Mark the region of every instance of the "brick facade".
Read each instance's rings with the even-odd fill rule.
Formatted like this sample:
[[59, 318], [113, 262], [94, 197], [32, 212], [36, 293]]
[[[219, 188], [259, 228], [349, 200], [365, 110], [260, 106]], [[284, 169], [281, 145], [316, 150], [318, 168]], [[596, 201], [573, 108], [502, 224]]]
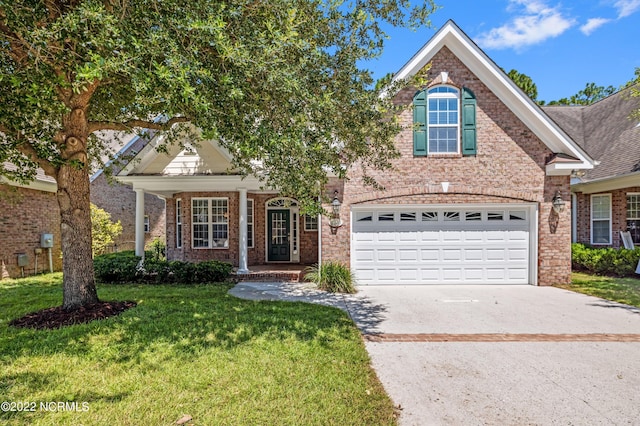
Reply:
[[36, 273], [49, 271], [49, 259], [47, 249], [43, 249], [41, 254], [34, 253], [40, 246], [42, 233], [53, 233], [52, 263], [54, 271], [62, 270], [60, 219], [59, 209], [55, 193], [0, 184], [0, 279], [9, 277], [14, 278], [22, 276], [22, 268], [18, 267], [17, 254], [27, 254], [29, 265], [24, 268], [24, 276]]
[[607, 245], [596, 245], [599, 247], [606, 247], [623, 248], [624, 246], [620, 236], [621, 231], [627, 231], [627, 194], [636, 194], [640, 193], [640, 187], [632, 187], [592, 194], [576, 193], [576, 220], [577, 230], [576, 241], [585, 244], [591, 244], [591, 199], [592, 195], [611, 195], [611, 244]]
[[[166, 200], [167, 246], [167, 255], [170, 260], [196, 261], [211, 260], [218, 260], [231, 262], [236, 267], [239, 263], [239, 192], [186, 192], [174, 194], [174, 197]], [[191, 200], [196, 197], [221, 197], [228, 198], [229, 220], [228, 224], [229, 240], [228, 248], [192, 248], [191, 205]], [[247, 200], [253, 200], [254, 208], [253, 214], [254, 240], [253, 246], [248, 249], [248, 266], [266, 264], [266, 202], [279, 197], [273, 194], [255, 193], [248, 192]], [[318, 231], [304, 231], [304, 218], [299, 214], [297, 220], [299, 233], [300, 253], [300, 263], [308, 265], [316, 263], [318, 258]], [[176, 199], [181, 199], [182, 207], [182, 226], [183, 240], [182, 248], [176, 248]]]
[[[399, 115], [404, 130], [395, 138], [400, 157], [393, 162], [393, 169], [384, 171], [367, 170], [386, 190], [377, 192], [365, 185], [358, 167], [351, 168], [347, 182], [331, 181], [327, 188], [327, 196], [331, 198], [336, 188], [342, 203], [341, 216], [344, 225], [336, 235], [331, 235], [327, 218], [322, 223], [322, 260], [338, 260], [349, 264], [350, 248], [350, 208], [352, 204], [373, 203], [413, 204], [448, 203], [456, 204], [471, 203], [504, 203], [529, 202], [538, 204], [538, 285], [547, 285], [569, 282], [571, 269], [570, 254], [571, 228], [569, 176], [546, 177], [545, 166], [553, 154], [542, 141], [477, 78], [463, 63], [445, 47], [433, 57], [428, 75], [430, 81], [434, 81], [442, 71], [448, 72], [449, 84], [459, 88], [466, 87], [472, 90], [476, 96], [477, 154], [473, 156], [456, 155], [417, 157], [413, 155], [413, 116], [410, 108]], [[552, 212], [551, 201], [558, 189], [567, 204], [565, 211], [559, 216]], [[395, 97], [396, 102], [407, 105], [411, 104], [416, 88], [406, 88]], [[449, 182], [448, 193], [443, 192], [441, 182]]]
[[[135, 249], [135, 228], [136, 194], [130, 186], [121, 184], [117, 182], [109, 182], [104, 174], [100, 174], [91, 184], [91, 202], [111, 214], [111, 220], [115, 222], [119, 220], [122, 225], [123, 232], [115, 241], [112, 250], [118, 251]], [[145, 215], [149, 217], [149, 232], [145, 232], [145, 247], [157, 238], [165, 242], [165, 201], [152, 194], [145, 194]]]

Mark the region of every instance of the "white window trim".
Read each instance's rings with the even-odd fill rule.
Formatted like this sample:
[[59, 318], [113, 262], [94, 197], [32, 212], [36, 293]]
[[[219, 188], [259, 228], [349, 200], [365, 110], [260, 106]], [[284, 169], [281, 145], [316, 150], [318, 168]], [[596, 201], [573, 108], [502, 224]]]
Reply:
[[[317, 216], [305, 215], [304, 216], [304, 231], [307, 232], [317, 232], [318, 230], [319, 225], [318, 218]], [[314, 228], [309, 227], [310, 223], [308, 221], [312, 219], [315, 219], [314, 225], [316, 227]]]
[[[441, 155], [444, 156], [457, 155], [461, 154], [461, 123], [462, 119], [461, 114], [462, 114], [461, 99], [462, 97], [461, 90], [457, 87], [445, 84], [440, 84], [426, 89], [426, 121], [427, 143], [427, 156], [437, 156]], [[432, 152], [430, 149], [430, 144], [429, 129], [433, 126], [434, 128], [447, 127], [455, 127], [450, 125], [433, 125], [429, 123], [429, 112], [430, 114], [429, 104], [430, 96], [429, 91], [438, 87], [447, 87], [456, 90], [457, 94], [455, 98], [457, 99], [457, 136], [456, 151], [444, 152]], [[436, 96], [439, 94], [434, 94], [435, 98], [449, 99], [452, 96]]]
[[[227, 197], [192, 197], [191, 202], [191, 248], [195, 250], [199, 250], [203, 249], [208, 250], [228, 250], [229, 248], [229, 198]], [[195, 247], [194, 242], [194, 233], [193, 226], [194, 228], [193, 215], [193, 201], [197, 200], [206, 200], [210, 201], [208, 204], [208, 220], [207, 224], [209, 228], [208, 231], [209, 238], [208, 238], [208, 247]], [[220, 223], [212, 221], [213, 213], [212, 215], [213, 202], [215, 200], [223, 200], [226, 202], [227, 210], [227, 216], [226, 220], [227, 230], [227, 245], [220, 247], [213, 247], [213, 224], [220, 224]]]
[[[612, 195], [609, 193], [605, 194], [595, 194], [591, 195], [590, 204], [590, 241], [592, 245], [602, 245], [604, 246], [612, 244]], [[609, 220], [609, 234], [607, 243], [597, 243], [593, 241], [593, 225], [594, 221], [593, 214], [593, 203], [594, 197], [605, 197], [609, 198], [609, 210], [608, 219], [594, 219], [597, 221], [602, 221]]]
[[[634, 218], [629, 217], [629, 211], [628, 206], [627, 204], [626, 211], [626, 219], [629, 220], [640, 220], [640, 213], [639, 211], [639, 216]], [[630, 193], [626, 193], [625, 200], [626, 201], [627, 201], [626, 198], [630, 196], [635, 196], [640, 197], [640, 193], [636, 192], [628, 192]]]
[[149, 215], [145, 215], [144, 218], [144, 231], [145, 233], [149, 233], [150, 231], [150, 220]]
[[255, 248], [255, 233], [254, 224], [255, 210], [254, 206], [255, 206], [253, 198], [247, 198], [247, 212], [249, 217], [250, 215], [251, 221], [247, 220], [248, 229], [247, 233], [250, 238], [251, 244], [248, 244], [247, 248]]
[[[182, 240], [184, 228], [183, 230], [183, 223], [182, 198], [177, 198], [176, 201], [176, 248], [182, 248], [183, 246]], [[178, 232], [178, 228], [180, 228], [181, 232]]]

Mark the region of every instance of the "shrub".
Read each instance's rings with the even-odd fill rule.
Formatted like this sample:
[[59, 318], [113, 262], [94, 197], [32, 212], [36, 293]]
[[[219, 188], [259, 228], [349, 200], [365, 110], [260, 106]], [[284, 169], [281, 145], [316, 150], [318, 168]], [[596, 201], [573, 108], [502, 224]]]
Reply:
[[338, 262], [329, 261], [324, 263], [319, 266], [317, 265], [307, 268], [305, 280], [315, 283], [319, 289], [330, 292], [349, 293], [356, 293], [355, 284], [355, 278], [351, 271], [344, 265]]
[[228, 280], [233, 269], [231, 264], [218, 261], [206, 261], [198, 263], [189, 263], [191, 262], [157, 260], [153, 255], [145, 254], [145, 262], [139, 267], [141, 257], [135, 256], [134, 251], [126, 251], [98, 256], [94, 260], [94, 267], [96, 279], [104, 283], [132, 283], [136, 282], [192, 284], [222, 282]]
[[145, 251], [145, 258], [150, 258], [155, 261], [166, 260], [166, 243], [159, 238], [155, 238], [149, 245], [147, 251]]
[[596, 248], [575, 242], [572, 246], [572, 269], [579, 270], [601, 275], [607, 275], [623, 277], [628, 276], [635, 276], [635, 272], [640, 256], [640, 247], [633, 250], [624, 249], [602, 248]]
[[124, 252], [113, 253], [101, 255], [94, 258], [94, 271], [96, 279], [101, 282], [110, 283], [135, 282], [139, 279], [138, 272], [138, 265], [141, 258], [135, 255], [134, 251], [122, 251]]

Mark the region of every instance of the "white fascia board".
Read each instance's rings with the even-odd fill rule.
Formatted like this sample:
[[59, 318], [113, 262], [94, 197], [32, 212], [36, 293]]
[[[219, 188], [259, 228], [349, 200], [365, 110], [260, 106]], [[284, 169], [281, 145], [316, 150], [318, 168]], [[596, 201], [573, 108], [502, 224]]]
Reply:
[[404, 80], [414, 75], [424, 67], [442, 47], [446, 46], [458, 58], [532, 131], [553, 153], [563, 153], [579, 159], [580, 163], [573, 163], [572, 169], [592, 169], [595, 161], [581, 148], [560, 128], [527, 96], [520, 89], [455, 23], [449, 20], [395, 76], [394, 80]]
[[143, 148], [118, 174], [118, 176], [126, 176], [136, 170], [143, 170], [154, 160], [156, 156], [160, 154], [155, 148], [163, 141], [164, 135], [160, 134], [151, 139]]
[[10, 180], [4, 177], [0, 176], [0, 182], [12, 186], [30, 189], [53, 193], [57, 192], [57, 184], [54, 182], [45, 181], [36, 179], [26, 184], [19, 183], [15, 181]]
[[604, 178], [575, 184], [571, 186], [572, 192], [578, 192], [587, 194], [591, 194], [616, 190], [631, 187], [636, 187], [640, 186], [640, 173], [635, 172], [626, 175]]
[[[124, 153], [135, 143], [140, 139], [140, 136], [136, 135], [129, 141], [129, 142], [119, 149], [117, 153], [115, 154], [114, 159], [118, 159]], [[103, 173], [103, 169], [100, 169], [94, 173], [90, 178], [90, 182], [92, 182], [96, 179]], [[111, 165], [112, 161], [110, 160], [104, 165], [107, 166]]]
[[568, 163], [555, 163], [546, 165], [546, 176], [567, 176], [571, 175], [574, 170], [586, 168], [587, 167], [583, 167], [583, 163], [570, 162]]
[[127, 184], [132, 185], [134, 190], [141, 189], [146, 192], [166, 195], [181, 192], [205, 192], [236, 191], [240, 188], [244, 188], [251, 191], [257, 191], [262, 189], [263, 183], [254, 177], [243, 177], [238, 175], [212, 176], [117, 176], [116, 179], [121, 182]]

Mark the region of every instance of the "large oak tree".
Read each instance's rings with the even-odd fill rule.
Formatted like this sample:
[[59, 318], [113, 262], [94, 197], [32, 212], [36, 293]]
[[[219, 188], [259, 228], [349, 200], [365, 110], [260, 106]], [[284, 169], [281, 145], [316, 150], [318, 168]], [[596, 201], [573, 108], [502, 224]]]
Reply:
[[[341, 176], [345, 167], [357, 162], [365, 167], [385, 167], [396, 153], [391, 142], [399, 127], [389, 114], [390, 100], [379, 97], [365, 62], [380, 55], [385, 37], [383, 25], [424, 25], [435, 6], [430, 0], [412, 6], [410, 0], [324, 0], [239, 0], [235, 1], [175, 0], [0, 0], [0, 173], [14, 180], [29, 181], [38, 167], [57, 180], [62, 232], [63, 270], [63, 307], [69, 310], [98, 301], [92, 272], [89, 170], [105, 147], [98, 136], [101, 130], [140, 132], [142, 128], [171, 133], [188, 121], [207, 138], [216, 138], [233, 154], [239, 171], [267, 176], [265, 183], [310, 204], [316, 197], [329, 169]], [[3, 167], [10, 162], [18, 169]]]

